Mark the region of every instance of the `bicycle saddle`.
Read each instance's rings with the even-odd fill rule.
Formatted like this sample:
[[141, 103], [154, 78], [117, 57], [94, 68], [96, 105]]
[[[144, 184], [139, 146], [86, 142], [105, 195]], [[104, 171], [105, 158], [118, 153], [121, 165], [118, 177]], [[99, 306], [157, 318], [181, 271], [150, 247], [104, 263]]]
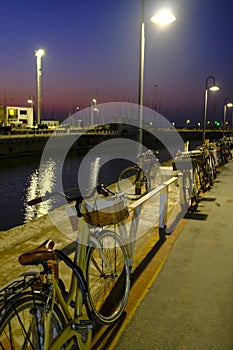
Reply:
[[52, 240], [47, 240], [44, 242], [38, 247], [32, 250], [26, 252], [19, 257], [18, 260], [21, 265], [36, 265], [40, 263], [42, 263], [49, 260], [55, 260], [55, 254], [53, 250], [53, 248], [55, 244]]

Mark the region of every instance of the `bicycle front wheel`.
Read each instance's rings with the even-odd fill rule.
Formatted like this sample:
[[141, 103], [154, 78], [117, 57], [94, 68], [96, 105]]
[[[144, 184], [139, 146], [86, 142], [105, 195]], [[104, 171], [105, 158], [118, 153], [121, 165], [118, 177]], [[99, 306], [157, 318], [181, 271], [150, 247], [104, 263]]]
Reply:
[[[40, 294], [34, 293], [25, 293], [11, 300], [5, 308], [0, 319], [0, 348], [10, 350], [24, 349], [25, 350], [37, 350], [44, 349], [45, 333], [45, 328], [47, 316], [46, 309], [46, 300]], [[51, 326], [49, 330], [50, 344], [56, 336], [60, 333], [63, 328], [65, 323], [63, 315], [57, 305], [55, 305], [52, 313]]]
[[86, 271], [89, 299], [92, 310], [97, 318], [98, 321], [105, 324], [110, 324], [116, 321], [121, 315], [126, 305], [128, 298], [130, 287], [130, 269], [127, 251], [121, 238], [116, 233], [107, 230], [102, 232], [97, 238], [96, 245], [90, 248], [87, 258], [87, 271]]
[[118, 178], [117, 184], [119, 192], [124, 192], [128, 199], [136, 199], [143, 195], [147, 193], [147, 180], [146, 176], [143, 171], [140, 167], [133, 167], [133, 166], [125, 169], [121, 172]]

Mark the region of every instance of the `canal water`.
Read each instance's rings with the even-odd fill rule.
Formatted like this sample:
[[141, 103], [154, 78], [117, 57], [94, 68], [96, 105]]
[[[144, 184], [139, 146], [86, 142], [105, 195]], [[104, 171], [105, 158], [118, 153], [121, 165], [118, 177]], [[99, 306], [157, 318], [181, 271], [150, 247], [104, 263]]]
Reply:
[[[13, 158], [0, 160], [0, 201], [1, 205], [0, 216], [0, 231], [4, 231], [24, 223], [35, 218], [40, 215], [44, 214], [44, 212], [35, 211], [33, 208], [27, 205], [27, 201], [40, 195], [39, 180], [40, 156], [35, 156], [33, 157], [27, 157]], [[63, 168], [62, 178], [63, 188], [67, 190], [78, 187], [78, 169], [83, 157], [73, 153], [66, 158]], [[106, 162], [100, 172], [100, 182], [107, 184], [105, 185], [116, 182], [119, 172], [128, 165], [127, 161], [122, 159], [118, 160]], [[50, 190], [52, 191], [56, 184], [56, 162], [52, 159], [50, 159], [42, 175], [46, 180], [50, 182]], [[166, 151], [161, 149], [159, 158], [161, 163], [168, 160], [169, 155]], [[193, 149], [194, 145], [189, 148]]]

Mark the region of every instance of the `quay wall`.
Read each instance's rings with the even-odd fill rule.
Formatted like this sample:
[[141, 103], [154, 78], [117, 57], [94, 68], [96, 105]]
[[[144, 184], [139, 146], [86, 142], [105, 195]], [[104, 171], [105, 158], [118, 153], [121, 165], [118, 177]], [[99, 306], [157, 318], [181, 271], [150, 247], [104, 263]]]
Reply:
[[[51, 135], [44, 134], [46, 135], [20, 135], [4, 136], [0, 136], [0, 159], [17, 157], [21, 156], [40, 155], [43, 151], [46, 144], [48, 140]], [[56, 150], [60, 150], [58, 148], [66, 145], [67, 141], [71, 138], [72, 144], [72, 150], [74, 150], [81, 154], [86, 152], [88, 149], [110, 137], [114, 137], [116, 134], [102, 133], [104, 134], [88, 133], [89, 134], [84, 134], [79, 137], [79, 135], [60, 135], [54, 136], [55, 144], [57, 145]], [[59, 141], [56, 144], [56, 140]]]
[[[34, 134], [22, 135], [0, 135], [0, 159], [22, 156], [39, 155], [41, 154], [51, 134]], [[73, 138], [73, 143], [72, 150], [75, 150], [77, 153], [82, 154], [95, 145], [106, 140], [107, 139], [117, 137], [124, 137], [136, 140], [137, 134], [132, 133], [121, 135], [120, 133], [110, 132], [97, 132], [91, 133], [90, 132], [83, 134], [59, 134], [51, 136], [59, 139], [59, 145], [62, 145], [61, 138], [66, 144], [67, 138]], [[202, 136], [202, 132], [199, 130], [177, 130], [180, 134], [184, 141], [200, 140], [201, 144]], [[144, 133], [144, 142], [146, 146], [153, 149], [153, 147], [157, 142], [150, 133]], [[222, 137], [222, 131], [206, 131], [206, 138], [212, 139], [218, 139]]]

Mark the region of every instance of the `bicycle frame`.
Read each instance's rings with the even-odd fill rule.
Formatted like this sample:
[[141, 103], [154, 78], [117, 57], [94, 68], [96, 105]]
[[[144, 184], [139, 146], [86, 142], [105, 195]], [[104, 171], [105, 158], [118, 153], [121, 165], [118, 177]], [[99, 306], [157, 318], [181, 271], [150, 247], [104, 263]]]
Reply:
[[[45, 334], [45, 339], [44, 350], [56, 350], [62, 348], [62, 346], [72, 338], [76, 338], [80, 350], [86, 350], [90, 349], [92, 338], [92, 323], [87, 315], [77, 314], [77, 316], [73, 317], [69, 309], [69, 304], [68, 300], [65, 300], [63, 296], [60, 288], [56, 279], [52, 274], [47, 275], [48, 280], [52, 285], [52, 295], [50, 303], [50, 310], [48, 311], [47, 318]], [[52, 312], [55, 302], [59, 305], [62, 311], [65, 318], [66, 324], [62, 331], [56, 337], [52, 344], [51, 343], [50, 334], [49, 330], [51, 326]], [[76, 304], [75, 312], [82, 307], [83, 297], [81, 292], [79, 288], [77, 288], [76, 293]]]

